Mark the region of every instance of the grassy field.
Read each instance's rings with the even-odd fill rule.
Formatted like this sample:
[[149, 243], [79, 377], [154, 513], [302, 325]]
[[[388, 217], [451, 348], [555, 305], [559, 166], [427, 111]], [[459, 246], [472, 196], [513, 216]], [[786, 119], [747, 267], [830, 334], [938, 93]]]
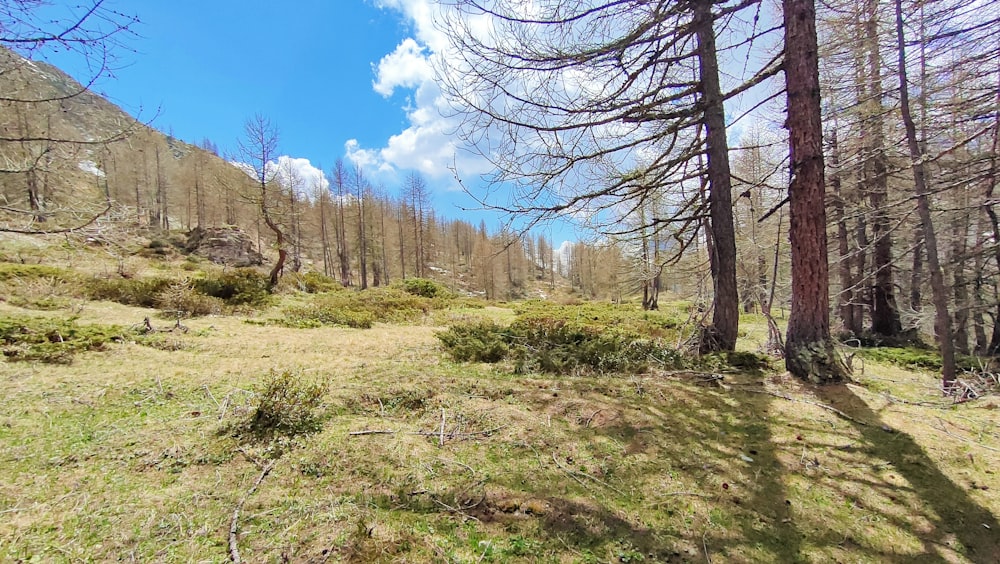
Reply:
[[[934, 562], [995, 562], [1000, 560], [1000, 398], [992, 396], [956, 405], [939, 396], [934, 375], [869, 361], [851, 385], [821, 389], [805, 386], [776, 369], [755, 373], [653, 368], [636, 375], [513, 373], [506, 364], [456, 363], [443, 353], [435, 333], [454, 320], [513, 320], [513, 305], [440, 309], [405, 324], [376, 323], [370, 330], [332, 327], [301, 329], [260, 323], [294, 295], [262, 312], [185, 319], [186, 332], [163, 332], [154, 347], [127, 338], [60, 363], [0, 361], [0, 561], [226, 562], [236, 550], [245, 562]], [[323, 387], [313, 431], [271, 440], [242, 434], [267, 379], [284, 372]], [[0, 316], [76, 317], [78, 324], [140, 325], [147, 316], [158, 329], [173, 325], [150, 309], [80, 299], [54, 281], [30, 291], [57, 296], [51, 308], [26, 309], [0, 301]], [[764, 324], [746, 316], [743, 349], [755, 349]]]

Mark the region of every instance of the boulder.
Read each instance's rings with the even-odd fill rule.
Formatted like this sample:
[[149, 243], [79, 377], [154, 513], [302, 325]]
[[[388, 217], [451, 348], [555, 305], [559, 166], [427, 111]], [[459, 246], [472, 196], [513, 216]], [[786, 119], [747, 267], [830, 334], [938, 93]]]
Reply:
[[196, 228], [189, 232], [187, 242], [185, 246], [187, 251], [206, 258], [215, 263], [229, 266], [242, 267], [261, 265], [263, 261], [263, 256], [255, 250], [253, 244], [248, 235], [236, 226], [224, 227]]

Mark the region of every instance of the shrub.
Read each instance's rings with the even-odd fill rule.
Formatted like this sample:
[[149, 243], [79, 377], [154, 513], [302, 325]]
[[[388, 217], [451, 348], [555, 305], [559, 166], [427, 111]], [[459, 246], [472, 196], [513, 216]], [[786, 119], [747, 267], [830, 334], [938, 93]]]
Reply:
[[281, 437], [289, 437], [316, 432], [320, 429], [322, 424], [320, 410], [323, 397], [326, 391], [325, 386], [319, 383], [303, 380], [300, 375], [288, 370], [277, 372], [272, 370], [265, 379], [262, 386], [255, 395], [255, 404], [248, 418], [238, 431], [238, 434], [259, 439], [271, 439]]
[[[906, 368], [922, 370], [937, 371], [941, 370], [942, 364], [940, 354], [936, 351], [915, 347], [877, 347], [858, 349], [858, 354], [866, 359], [892, 364]], [[973, 371], [980, 367], [974, 357], [958, 355], [956, 359], [957, 366], [961, 369]]]
[[459, 362], [478, 362], [495, 363], [504, 359], [509, 351], [508, 341], [510, 340], [506, 332], [506, 328], [491, 321], [480, 321], [471, 323], [452, 326], [445, 330], [436, 333], [437, 338], [441, 341], [445, 349], [453, 359]]
[[131, 331], [118, 326], [92, 325], [77, 325], [74, 319], [53, 319], [18, 316], [0, 319], [0, 351], [10, 361], [37, 361], [45, 363], [70, 363], [77, 352], [93, 350], [104, 350], [109, 343], [122, 342], [132, 335]]
[[225, 272], [213, 277], [200, 278], [193, 281], [193, 287], [200, 293], [220, 299], [230, 306], [243, 305], [260, 306], [265, 305], [270, 301], [269, 278], [264, 274], [252, 269], [238, 269], [231, 272]]
[[406, 278], [401, 283], [401, 287], [406, 293], [427, 298], [445, 297], [449, 297], [453, 294], [448, 288], [432, 280], [421, 278]]
[[188, 281], [174, 283], [169, 286], [157, 296], [156, 306], [165, 312], [177, 314], [186, 317], [216, 314], [222, 311], [224, 303], [221, 299], [205, 295], [196, 291]]
[[30, 279], [47, 278], [64, 281], [68, 281], [76, 278], [71, 272], [61, 268], [43, 265], [24, 264], [0, 262], [0, 281], [4, 281], [12, 279], [21, 279], [25, 280]]
[[291, 327], [308, 328], [326, 325], [338, 325], [356, 328], [369, 328], [377, 321], [402, 323], [416, 321], [433, 308], [435, 301], [409, 294], [394, 288], [374, 288], [356, 292], [339, 292], [316, 296], [308, 304], [287, 307], [283, 311], [283, 317], [274, 321], [278, 324]]
[[86, 284], [85, 293], [90, 299], [111, 301], [127, 305], [152, 308], [156, 306], [159, 295], [169, 287], [174, 281], [162, 278], [126, 279], [113, 279], [93, 278]]
[[281, 325], [296, 328], [312, 328], [327, 325], [335, 325], [365, 329], [370, 328], [374, 325], [375, 317], [371, 312], [344, 309], [335, 304], [324, 304], [320, 303], [301, 306], [293, 306], [286, 308], [283, 312], [283, 318], [277, 321]]
[[436, 334], [447, 353], [457, 361], [498, 362], [505, 359], [513, 362], [515, 373], [535, 370], [554, 373], [565, 373], [583, 370], [606, 372], [628, 372], [644, 370], [652, 362], [667, 366], [679, 366], [681, 362], [680, 354], [661, 340], [647, 337], [634, 332], [612, 328], [599, 329], [562, 320], [532, 318], [516, 320], [509, 328], [486, 321], [453, 326]]

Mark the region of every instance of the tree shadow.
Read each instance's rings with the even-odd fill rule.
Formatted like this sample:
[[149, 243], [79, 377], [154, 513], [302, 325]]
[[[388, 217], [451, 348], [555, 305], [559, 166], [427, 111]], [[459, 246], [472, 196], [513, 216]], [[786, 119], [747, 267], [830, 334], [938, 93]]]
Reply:
[[[576, 550], [626, 561], [631, 550], [652, 562], [691, 561], [731, 557], [788, 562], [800, 560], [802, 536], [792, 519], [768, 416], [772, 398], [766, 395], [746, 394], [679, 381], [661, 381], [640, 397], [621, 397], [609, 389], [583, 396], [597, 403], [579, 407], [582, 418], [566, 417], [583, 445], [610, 443], [621, 445], [621, 474], [610, 472], [596, 481], [576, 473], [572, 466], [580, 467], [582, 454], [569, 461], [561, 450], [539, 457], [539, 472], [552, 472], [554, 463], [580, 483], [560, 495], [544, 491], [539, 483], [505, 484], [513, 490], [543, 499], [548, 508], [537, 521], [538, 535]], [[589, 416], [598, 405], [615, 404], [623, 412], [611, 422]], [[611, 487], [640, 484], [641, 491], [613, 491]], [[549, 454], [560, 458], [555, 463]]]
[[930, 524], [930, 529], [921, 533], [920, 538], [924, 546], [925, 555], [934, 559], [943, 557], [942, 551], [959, 551], [972, 561], [987, 563], [1000, 562], [1000, 525], [995, 515], [975, 502], [967, 492], [941, 471], [918, 443], [908, 434], [898, 429], [892, 429], [860, 398], [846, 386], [829, 386], [815, 389], [815, 394], [827, 403], [833, 405], [856, 420], [851, 423], [864, 440], [864, 445], [847, 447], [866, 450], [872, 456], [886, 461], [907, 481], [905, 485], [881, 483], [870, 483], [868, 487], [886, 490], [890, 500], [902, 501], [901, 497], [892, 496], [892, 490], [909, 490], [927, 505], [904, 508], [912, 514], [918, 514]]

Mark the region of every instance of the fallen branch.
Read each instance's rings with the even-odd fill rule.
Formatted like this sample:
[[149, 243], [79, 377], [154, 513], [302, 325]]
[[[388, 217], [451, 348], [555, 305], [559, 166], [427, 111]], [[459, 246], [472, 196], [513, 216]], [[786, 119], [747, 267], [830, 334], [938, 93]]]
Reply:
[[872, 426], [872, 424], [855, 418], [836, 408], [826, 404], [809, 400], [796, 398], [791, 396], [770, 391], [743, 387], [744, 386], [732, 386], [732, 389], [748, 393], [755, 393], [767, 395], [790, 401], [812, 405], [831, 412], [846, 420], [858, 425], [865, 426]]
[[234, 564], [239, 564], [242, 562], [238, 548], [238, 540], [237, 536], [238, 530], [238, 521], [241, 510], [245, 503], [255, 492], [260, 485], [276, 464], [277, 460], [273, 460], [265, 466], [263, 470], [255, 482], [236, 506], [232, 514], [229, 532], [229, 553], [231, 560]]
[[394, 430], [380, 430], [374, 429], [348, 432], [348, 436], [379, 435], [402, 434], [420, 436], [438, 437], [440, 442], [441, 438], [448, 439], [452, 439], [460, 437], [489, 436], [503, 428], [505, 426], [500, 426], [481, 431], [465, 432], [446, 432], [442, 434], [440, 431], [430, 431], [432, 432], [420, 431], [406, 432]]

